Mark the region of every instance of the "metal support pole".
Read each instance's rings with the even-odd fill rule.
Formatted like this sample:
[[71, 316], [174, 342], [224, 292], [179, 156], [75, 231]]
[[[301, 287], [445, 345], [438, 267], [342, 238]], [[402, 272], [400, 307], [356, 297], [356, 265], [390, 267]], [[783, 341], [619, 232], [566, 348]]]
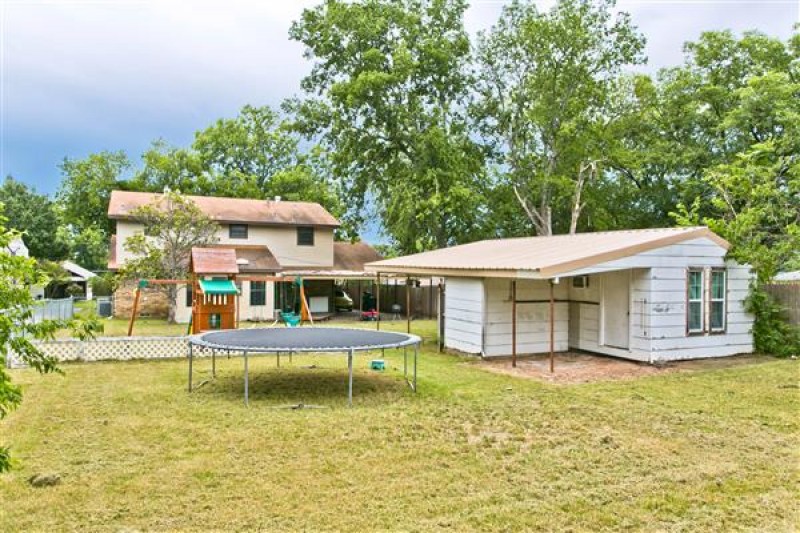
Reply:
[[553, 373], [554, 371], [554, 284], [552, 280], [550, 280], [550, 295], [549, 308], [550, 346], [550, 372]]
[[215, 358], [216, 350], [212, 348], [212, 378], [216, 378], [216, 365]]
[[407, 333], [411, 334], [410, 333], [411, 313], [411, 301], [410, 288], [411, 290], [410, 283], [410, 278], [406, 277], [406, 302], [407, 324]]
[[413, 389], [416, 394], [417, 390], [417, 363], [418, 357], [419, 343], [418, 343], [414, 345], [414, 362], [413, 385]]
[[381, 318], [380, 305], [380, 296], [381, 290], [380, 277], [380, 273], [377, 273], [376, 276], [377, 281], [376, 286], [376, 308], [377, 314], [376, 329], [380, 331], [380, 322]]
[[405, 346], [403, 347], [404, 357], [404, 377], [407, 377], [407, 346]]
[[512, 315], [512, 368], [517, 366], [517, 313], [516, 309], [517, 301], [517, 289], [516, 280], [512, 280], [511, 283]]
[[277, 368], [280, 368], [280, 351], [277, 351], [276, 354]]
[[244, 350], [244, 395], [245, 405], [249, 407], [249, 383], [248, 360], [248, 352]]
[[192, 390], [192, 374], [193, 352], [193, 348], [192, 344], [189, 344], [189, 363], [188, 386], [188, 391], [191, 392]]
[[353, 380], [353, 356], [354, 352], [351, 348], [348, 352], [348, 369], [349, 373], [348, 392], [348, 406], [352, 407]]

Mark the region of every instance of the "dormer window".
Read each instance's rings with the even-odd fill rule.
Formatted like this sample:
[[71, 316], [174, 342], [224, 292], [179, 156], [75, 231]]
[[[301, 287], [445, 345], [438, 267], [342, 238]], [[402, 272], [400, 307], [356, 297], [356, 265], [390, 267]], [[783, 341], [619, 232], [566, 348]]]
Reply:
[[314, 228], [310, 226], [302, 226], [297, 228], [297, 246], [314, 246]]
[[229, 224], [229, 238], [234, 239], [248, 239], [248, 225], [244, 224]]

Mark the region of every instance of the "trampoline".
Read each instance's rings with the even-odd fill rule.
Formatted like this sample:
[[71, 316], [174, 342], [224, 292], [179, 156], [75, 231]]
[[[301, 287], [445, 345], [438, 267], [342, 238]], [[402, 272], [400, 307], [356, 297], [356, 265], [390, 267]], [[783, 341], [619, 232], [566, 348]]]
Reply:
[[[402, 333], [357, 329], [321, 327], [301, 327], [297, 328], [263, 328], [207, 332], [189, 337], [189, 377], [188, 390], [192, 392], [192, 378], [194, 350], [198, 348], [211, 351], [212, 363], [212, 377], [216, 377], [216, 355], [217, 351], [227, 353], [238, 352], [243, 354], [244, 364], [244, 403], [249, 404], [249, 388], [248, 355], [256, 353], [274, 353], [279, 367], [281, 352], [291, 354], [301, 352], [341, 352], [348, 356], [348, 405], [352, 406], [353, 376], [353, 360], [354, 352], [403, 348], [404, 356], [404, 376], [408, 385], [415, 393], [417, 388], [417, 362], [419, 346], [422, 340], [418, 336]], [[413, 378], [408, 378], [408, 347], [413, 347]]]

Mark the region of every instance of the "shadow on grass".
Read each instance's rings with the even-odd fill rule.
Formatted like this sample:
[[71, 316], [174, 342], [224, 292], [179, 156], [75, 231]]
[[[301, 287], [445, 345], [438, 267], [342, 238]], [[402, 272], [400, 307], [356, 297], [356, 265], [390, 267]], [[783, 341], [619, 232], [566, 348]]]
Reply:
[[[306, 368], [290, 367], [277, 369], [265, 369], [261, 368], [250, 371], [249, 392], [250, 401], [260, 401], [279, 404], [294, 404], [298, 403], [327, 405], [333, 403], [339, 404], [347, 402], [348, 388], [348, 374], [346, 369], [336, 368]], [[360, 403], [375, 397], [400, 397], [408, 387], [402, 376], [395, 373], [380, 373], [359, 369], [354, 371], [353, 386], [353, 395], [354, 403]], [[233, 401], [242, 402], [244, 393], [244, 373], [227, 370], [193, 392], [199, 395], [220, 396]]]

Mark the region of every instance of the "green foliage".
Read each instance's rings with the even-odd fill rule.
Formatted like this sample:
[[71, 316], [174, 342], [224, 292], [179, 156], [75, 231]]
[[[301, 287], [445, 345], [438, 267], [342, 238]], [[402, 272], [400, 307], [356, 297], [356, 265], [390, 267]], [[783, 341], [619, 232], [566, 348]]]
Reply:
[[[190, 199], [176, 192], [167, 192], [152, 204], [141, 207], [132, 212], [132, 217], [145, 226], [145, 233], [138, 233], [125, 240], [124, 247], [134, 256], [126, 262], [120, 274], [124, 279], [156, 278], [161, 279], [187, 279], [192, 248], [213, 245], [217, 240], [218, 224], [211, 219]], [[169, 322], [175, 322], [177, 285], [172, 285], [158, 286], [167, 293], [169, 304]]]
[[481, 35], [478, 46], [479, 96], [474, 111], [502, 169], [501, 179], [514, 194], [508, 201], [519, 202], [532, 227], [541, 235], [575, 230], [586, 200], [584, 193], [600, 175], [618, 138], [608, 133], [614, 131], [614, 123], [626, 114], [619, 100], [627, 87], [623, 82], [622, 68], [643, 62], [644, 39], [635, 29], [626, 13], [613, 14], [614, 1], [610, 0], [589, 1], [561, 0], [549, 12], [541, 13], [534, 3], [516, 1], [504, 7], [499, 20], [489, 33]]
[[[46, 356], [33, 344], [32, 340], [52, 338], [58, 328], [69, 327], [79, 336], [83, 338], [91, 335], [92, 322], [70, 321], [45, 321], [33, 323], [33, 310], [35, 303], [30, 291], [31, 287], [48, 284], [49, 278], [38, 266], [35, 259], [0, 253], [0, 419], [4, 418], [8, 413], [19, 405], [22, 400], [22, 392], [19, 387], [13, 384], [10, 376], [6, 369], [6, 359], [12, 352], [24, 362], [41, 373], [57, 372], [56, 360]], [[5, 229], [6, 219], [0, 215], [0, 249], [6, 249], [9, 244], [20, 235], [17, 231]], [[7, 447], [0, 446], [0, 472], [10, 469], [10, 454]]]
[[124, 174], [132, 166], [124, 152], [110, 152], [104, 151], [90, 155], [83, 160], [65, 159], [60, 166], [63, 178], [57, 197], [61, 208], [64, 222], [74, 227], [78, 233], [89, 228], [94, 228], [102, 231], [107, 235], [111, 233], [112, 223], [107, 216], [108, 205], [111, 192], [116, 189], [125, 189]]
[[59, 220], [53, 203], [44, 195], [39, 194], [24, 184], [8, 176], [0, 187], [0, 196], [3, 200], [5, 206], [0, 214], [6, 218], [8, 227], [22, 233], [22, 238], [29, 250], [31, 256], [37, 258], [51, 260], [65, 259], [68, 255], [69, 250], [67, 242], [58, 234]]
[[800, 329], [789, 324], [786, 320], [786, 311], [762, 288], [755, 282], [750, 289], [750, 293], [745, 301], [745, 309], [756, 317], [753, 327], [753, 338], [756, 351], [783, 357], [800, 355]]
[[71, 283], [66, 287], [65, 292], [67, 295], [74, 298], [75, 297], [84, 296], [84, 289], [79, 285], [75, 283]]
[[116, 289], [117, 285], [117, 279], [115, 275], [111, 273], [105, 273], [92, 278], [91, 278], [90, 283], [94, 296], [111, 296]]
[[301, 19], [293, 24], [289, 35], [306, 46], [306, 57], [313, 60], [312, 72], [301, 83], [309, 98], [286, 106], [298, 114], [297, 129], [313, 137], [319, 136], [330, 155], [334, 173], [343, 181], [345, 194], [354, 202], [350, 207], [352, 218], [359, 222], [374, 211], [401, 251], [412, 252], [469, 240], [478, 236], [485, 208], [482, 195], [485, 188], [483, 154], [470, 135], [464, 103], [471, 83], [469, 73], [470, 43], [462, 22], [466, 3], [461, 0], [367, 0], [355, 3], [333, 0], [303, 12]]

